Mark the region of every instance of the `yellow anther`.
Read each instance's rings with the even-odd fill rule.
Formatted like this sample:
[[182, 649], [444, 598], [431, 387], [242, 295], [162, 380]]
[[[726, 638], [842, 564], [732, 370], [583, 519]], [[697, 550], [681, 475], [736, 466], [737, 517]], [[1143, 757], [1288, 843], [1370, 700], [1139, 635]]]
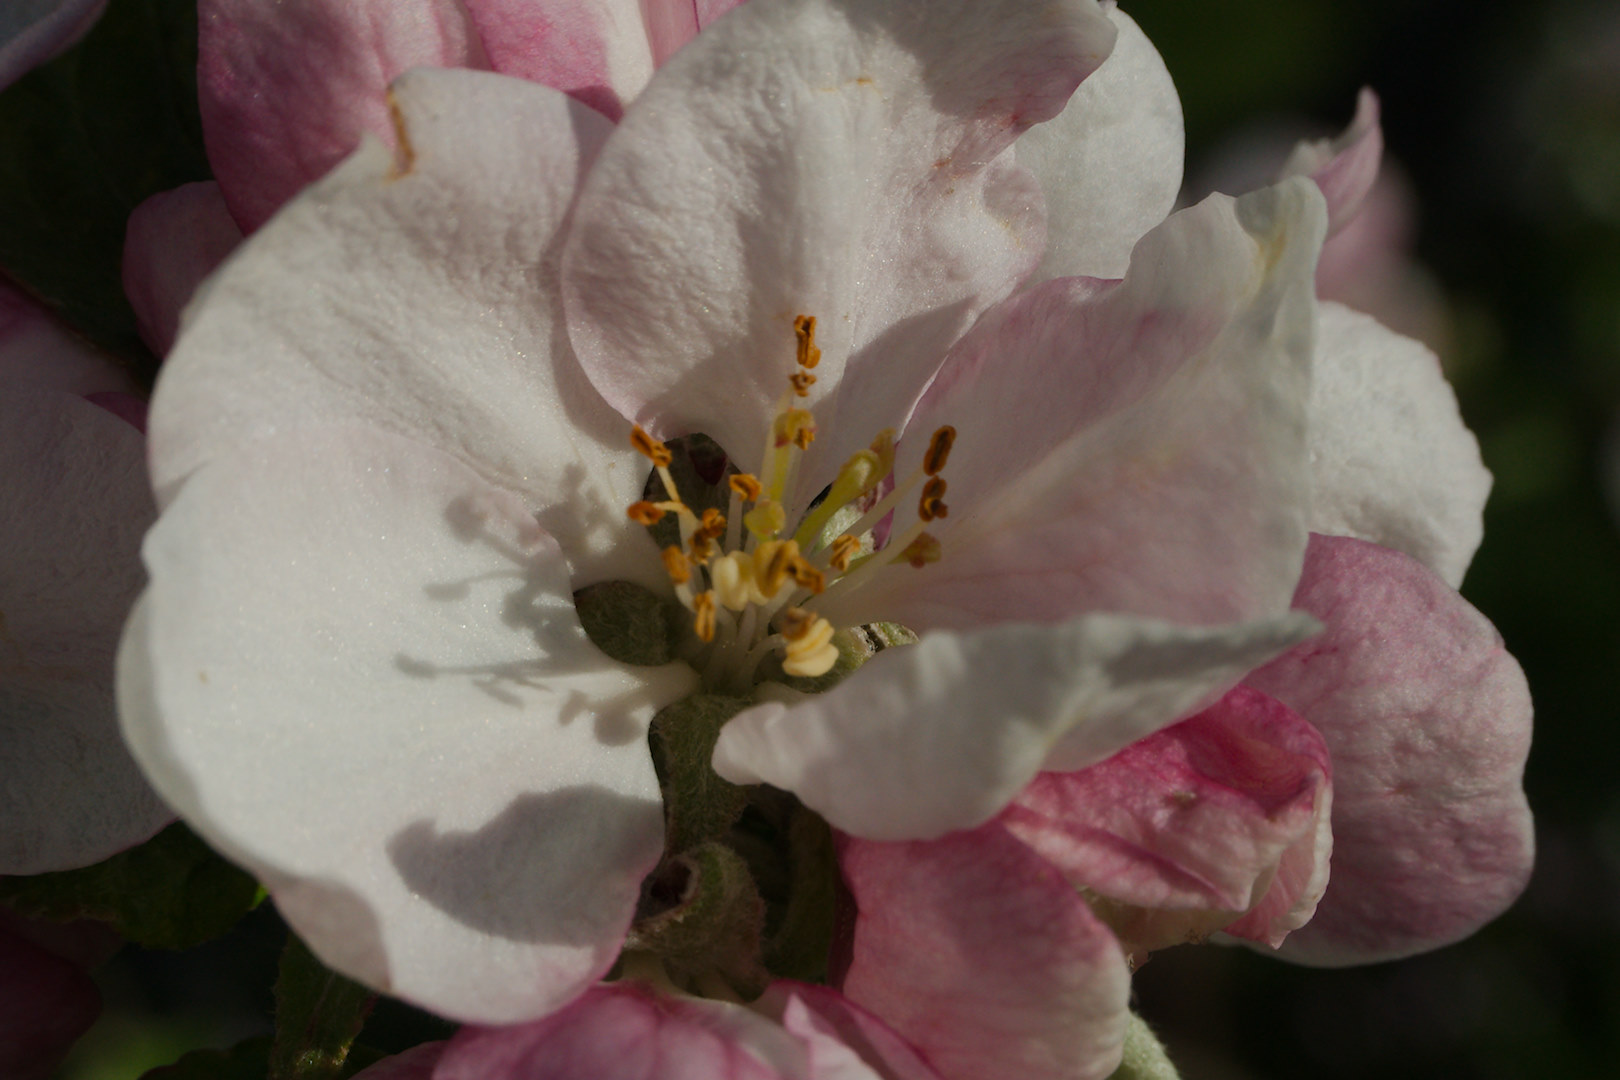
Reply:
[[665, 511], [655, 504], [648, 501], [638, 501], [627, 507], [627, 516], [633, 521], [645, 526], [651, 526], [663, 518]]
[[694, 630], [699, 639], [705, 642], [711, 642], [715, 636], [716, 620], [716, 605], [714, 593], [710, 590], [696, 595], [693, 602], [694, 620]]
[[[635, 450], [652, 461], [654, 465], [661, 468], [668, 467], [673, 459], [672, 453], [664, 443], [654, 438], [638, 425], [634, 425], [631, 436], [631, 444]], [[671, 497], [675, 496], [676, 492], [670, 492]]]
[[792, 563], [800, 557], [799, 545], [793, 540], [772, 540], [761, 544], [754, 552], [754, 575], [755, 583], [761, 594], [767, 598], [774, 597], [789, 576]]
[[757, 477], [747, 473], [739, 473], [730, 476], [728, 483], [731, 491], [739, 496], [743, 501], [752, 502], [759, 499], [763, 489], [761, 484]]
[[923, 460], [922, 468], [928, 476], [936, 476], [945, 466], [956, 436], [956, 430], [949, 424], [935, 431], [931, 438], [929, 446]]
[[838, 660], [838, 650], [832, 642], [835, 630], [827, 620], [796, 608], [789, 608], [777, 619], [777, 625], [787, 642], [784, 649], [783, 668], [787, 674], [800, 677], [814, 677], [822, 675], [831, 670]]
[[825, 578], [821, 571], [814, 567], [801, 556], [790, 561], [788, 568], [788, 572], [799, 586], [808, 590], [815, 594], [823, 592], [825, 588]]
[[761, 540], [765, 540], [774, 537], [786, 526], [786, 515], [783, 507], [772, 499], [760, 502], [744, 515], [743, 521], [745, 526], [752, 535]]
[[727, 523], [725, 516], [714, 508], [708, 508], [703, 512], [696, 536], [711, 540], [718, 539], [724, 535]]
[[947, 485], [944, 479], [934, 475], [925, 484], [919, 500], [918, 515], [924, 522], [948, 517], [948, 506], [942, 501]]
[[862, 546], [861, 541], [856, 537], [846, 534], [838, 537], [832, 542], [830, 564], [831, 568], [839, 573], [845, 572], [853, 559], [860, 551]]
[[796, 397], [808, 397], [810, 387], [817, 381], [815, 376], [804, 370], [800, 370], [792, 374], [789, 379]]
[[942, 549], [939, 541], [929, 533], [920, 533], [893, 561], [905, 560], [914, 567], [919, 569], [930, 563], [938, 562], [942, 555]]
[[698, 532], [691, 539], [688, 550], [688, 557], [692, 563], [700, 566], [707, 565], [714, 553], [717, 546], [713, 539]]
[[791, 443], [806, 448], [815, 435], [815, 426], [812, 414], [808, 410], [789, 408], [779, 413], [773, 423], [773, 445], [780, 449]]
[[713, 561], [709, 569], [710, 577], [716, 597], [723, 606], [732, 611], [741, 611], [752, 601], [757, 590], [754, 586], [753, 564], [750, 557], [737, 552], [731, 552]]
[[691, 580], [691, 563], [678, 546], [672, 545], [662, 549], [661, 555], [665, 569], [674, 584], [683, 585]]
[[807, 315], [798, 315], [794, 321], [794, 329], [797, 341], [797, 363], [802, 367], [807, 369], [816, 367], [821, 357], [821, 351], [815, 345], [816, 317]]

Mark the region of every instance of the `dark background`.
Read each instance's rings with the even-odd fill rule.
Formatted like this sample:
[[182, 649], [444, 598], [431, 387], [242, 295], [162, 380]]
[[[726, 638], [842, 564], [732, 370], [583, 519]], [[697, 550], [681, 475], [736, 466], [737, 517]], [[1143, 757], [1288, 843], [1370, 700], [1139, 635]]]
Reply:
[[[1527, 671], [1539, 714], [1526, 783], [1538, 819], [1539, 862], [1527, 894], [1506, 916], [1469, 941], [1411, 961], [1340, 971], [1308, 971], [1235, 948], [1178, 948], [1156, 955], [1137, 976], [1138, 1006], [1162, 1033], [1188, 1080], [1313, 1077], [1613, 1077], [1620, 1061], [1620, 791], [1620, 724], [1611, 675], [1620, 665], [1620, 544], [1606, 487], [1620, 489], [1615, 413], [1620, 403], [1620, 5], [1593, 0], [1538, 3], [1436, 0], [1126, 0], [1176, 76], [1187, 115], [1190, 178], [1231, 166], [1234, 143], [1258, 132], [1332, 134], [1347, 121], [1360, 85], [1380, 93], [1389, 153], [1411, 179], [1416, 209], [1412, 254], [1438, 284], [1436, 341], [1495, 479], [1484, 543], [1462, 592], [1494, 621]], [[109, 1011], [62, 1072], [63, 1080], [126, 1080], [189, 1049], [264, 1032], [281, 928], [266, 908], [225, 939], [187, 954], [127, 953], [102, 973]], [[391, 1006], [367, 1030], [367, 1042], [402, 1045], [425, 1032], [423, 1019]]]

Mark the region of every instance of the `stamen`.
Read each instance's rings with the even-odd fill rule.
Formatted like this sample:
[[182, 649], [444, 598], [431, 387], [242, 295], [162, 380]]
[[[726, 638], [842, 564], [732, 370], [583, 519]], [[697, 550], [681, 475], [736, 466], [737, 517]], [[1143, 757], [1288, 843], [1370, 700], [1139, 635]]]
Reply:
[[795, 540], [807, 547], [816, 542], [827, 522], [840, 510], [850, 502], [876, 487], [886, 474], [882, 470], [880, 455], [872, 450], [862, 450], [853, 455], [839, 471], [822, 502], [806, 517], [794, 535]]
[[948, 506], [942, 501], [947, 485], [942, 477], [932, 475], [926, 483], [919, 500], [918, 515], [925, 522], [948, 517]]
[[717, 508], [706, 508], [702, 516], [700, 525], [695, 536], [708, 540], [717, 540], [725, 533], [727, 521], [725, 516]]
[[773, 442], [775, 447], [782, 448], [791, 443], [805, 449], [815, 437], [815, 427], [813, 415], [806, 409], [789, 408], [778, 414], [773, 424]]
[[753, 565], [751, 558], [736, 552], [731, 552], [713, 561], [710, 566], [710, 576], [716, 597], [723, 606], [732, 611], [743, 611], [753, 599], [754, 589]]
[[808, 450], [816, 435], [816, 430], [813, 424], [809, 424], [800, 427], [794, 432], [793, 439], [794, 444], [801, 450]]
[[642, 500], [631, 504], [627, 509], [627, 516], [633, 521], [644, 526], [651, 526], [663, 518], [665, 511], [652, 502]]
[[[672, 453], [664, 443], [655, 439], [640, 426], [634, 425], [631, 436], [631, 443], [634, 449], [653, 462], [653, 464], [661, 469], [669, 466], [673, 459]], [[678, 497], [676, 492], [670, 491], [671, 498]]]
[[935, 430], [923, 460], [922, 468], [928, 476], [936, 476], [945, 466], [956, 436], [956, 431], [953, 426], [947, 425]]
[[790, 561], [788, 568], [788, 572], [799, 586], [806, 589], [815, 594], [823, 592], [825, 588], [825, 578], [821, 571], [817, 569], [800, 556]]
[[915, 568], [920, 569], [930, 563], [938, 562], [942, 555], [942, 549], [939, 541], [929, 533], [923, 532], [910, 542], [893, 561], [897, 562], [903, 559]]
[[765, 500], [760, 502], [743, 517], [744, 525], [753, 536], [762, 541], [775, 537], [786, 525], [786, 514], [781, 504], [772, 500]]
[[764, 489], [757, 477], [747, 473], [739, 473], [731, 476], [728, 481], [730, 489], [744, 501], [753, 502], [758, 501]]
[[716, 606], [714, 593], [710, 590], [696, 595], [693, 606], [694, 614], [694, 630], [699, 639], [706, 643], [712, 641], [715, 635], [716, 621]]
[[835, 539], [831, 546], [831, 558], [829, 564], [833, 570], [841, 574], [847, 570], [852, 560], [861, 551], [862, 543], [856, 536], [845, 534]]
[[776, 595], [789, 575], [792, 563], [800, 557], [799, 545], [792, 540], [779, 541], [766, 541], [754, 553], [755, 581], [760, 591], [767, 599]]
[[687, 557], [678, 546], [672, 545], [662, 549], [661, 556], [667, 573], [675, 585], [683, 585], [689, 582], [692, 575], [690, 562]]
[[699, 534], [694, 534], [689, 545], [688, 552], [690, 560], [698, 566], [708, 565], [716, 547], [712, 538]]
[[825, 674], [837, 663], [838, 650], [832, 643], [834, 629], [826, 619], [799, 608], [788, 608], [782, 612], [777, 621], [785, 641], [783, 669], [789, 675], [801, 677], [814, 677]]
[[797, 363], [804, 368], [815, 368], [819, 362], [822, 353], [815, 345], [814, 340], [816, 321], [815, 316], [799, 315], [794, 319], [794, 329], [797, 341]]
[[808, 397], [810, 387], [814, 385], [817, 380], [815, 376], [806, 371], [801, 370], [794, 373], [788, 378], [797, 397]]

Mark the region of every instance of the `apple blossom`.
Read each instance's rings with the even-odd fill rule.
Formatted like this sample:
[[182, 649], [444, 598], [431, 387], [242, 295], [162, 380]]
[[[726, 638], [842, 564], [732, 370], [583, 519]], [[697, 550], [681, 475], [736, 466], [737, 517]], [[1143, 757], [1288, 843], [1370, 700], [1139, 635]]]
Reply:
[[144, 410], [128, 377], [9, 287], [0, 289], [0, 519], [0, 795], [0, 874], [32, 874], [89, 865], [149, 837], [172, 817], [142, 777], [118, 736], [113, 697], [113, 659], [123, 614], [143, 583], [137, 544], [154, 514], [142, 472], [143, 440], [134, 422]]
[[11, 0], [0, 13], [0, 89], [6, 87], [26, 72], [74, 43], [90, 29], [105, 9], [107, 0]]

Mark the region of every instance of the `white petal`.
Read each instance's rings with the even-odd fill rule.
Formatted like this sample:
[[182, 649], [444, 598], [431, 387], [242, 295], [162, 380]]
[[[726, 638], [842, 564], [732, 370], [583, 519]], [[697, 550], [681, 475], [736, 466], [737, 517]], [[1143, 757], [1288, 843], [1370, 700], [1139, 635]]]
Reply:
[[555, 283], [556, 236], [577, 180], [610, 126], [601, 116], [547, 88], [482, 72], [421, 70], [395, 83], [394, 98], [412, 155], [399, 166], [377, 142], [367, 143], [324, 180], [310, 187], [236, 252], [194, 300], [159, 384], [151, 420], [153, 479], [165, 503], [190, 471], [254, 440], [354, 418], [438, 446], [495, 483], [524, 493], [570, 558], [581, 584], [594, 577], [661, 578], [651, 547], [632, 548], [622, 509], [638, 495], [647, 471], [628, 447], [628, 430], [585, 383], [561, 330]]
[[1182, 109], [1172, 79], [1160, 55], [1132, 18], [1116, 8], [1107, 13], [1119, 32], [1113, 52], [1100, 68], [1083, 82], [1059, 117], [1031, 128], [1016, 143], [1017, 160], [1039, 180], [1047, 206], [1047, 239], [1044, 260], [1026, 284], [1061, 276], [1123, 277], [1136, 241], [1171, 212], [1181, 186], [1185, 142]]
[[1073, 770], [1093, 763], [1198, 708], [1254, 667], [1310, 635], [1317, 624], [1296, 616], [1233, 627], [1197, 629], [1114, 615], [1091, 615], [1058, 626], [1004, 625], [972, 633], [936, 632], [913, 645], [884, 651], [838, 687], [791, 708], [772, 701], [741, 713], [724, 727], [712, 761], [718, 774], [735, 783], [765, 782], [793, 792], [838, 829], [872, 840], [927, 839], [982, 823], [998, 812], [1041, 769]]
[[458, 1019], [505, 1023], [542, 1015], [578, 994], [612, 963], [635, 905], [640, 880], [661, 853], [662, 805], [644, 738], [655, 707], [687, 692], [695, 676], [685, 667], [630, 669], [610, 661], [586, 640], [573, 611], [565, 560], [518, 500], [441, 452], [361, 428], [326, 428], [259, 443], [195, 472], [149, 536], [144, 551], [153, 580], [127, 633], [120, 658], [120, 701], [127, 737], [157, 786], [201, 834], [265, 879], [285, 916], [328, 963], [364, 982]]
[[12, 386], [0, 400], [0, 874], [30, 874], [88, 865], [147, 838], [173, 817], [141, 776], [119, 737], [113, 703], [113, 658], [121, 624], [144, 579], [138, 557], [140, 537], [154, 515], [143, 469], [143, 440], [137, 431], [118, 417], [73, 395]]
[[[756, 469], [774, 406], [794, 368], [793, 318], [816, 315], [822, 358], [810, 403], [855, 380], [816, 413], [823, 434], [812, 454], [833, 466], [884, 426], [898, 426], [949, 345], [986, 306], [1010, 291], [1039, 258], [1040, 193], [1003, 151], [1026, 126], [1056, 113], [1078, 82], [1106, 56], [1114, 31], [1092, 0], [846, 0], [751, 0], [705, 30], [656, 74], [609, 142], [583, 191], [565, 267], [570, 333], [593, 382], [620, 411], [661, 434], [706, 431], [748, 469]], [[808, 466], [812, 494], [826, 477]]]
[[1406, 553], [1429, 566], [1454, 587], [1460, 583], [1483, 535], [1482, 513], [1492, 480], [1480, 458], [1477, 441], [1464, 425], [1437, 357], [1424, 344], [1389, 331], [1373, 318], [1332, 302], [1320, 304], [1319, 335], [1309, 418], [1309, 432], [1314, 490], [1310, 527], [1313, 532], [1368, 540]]

